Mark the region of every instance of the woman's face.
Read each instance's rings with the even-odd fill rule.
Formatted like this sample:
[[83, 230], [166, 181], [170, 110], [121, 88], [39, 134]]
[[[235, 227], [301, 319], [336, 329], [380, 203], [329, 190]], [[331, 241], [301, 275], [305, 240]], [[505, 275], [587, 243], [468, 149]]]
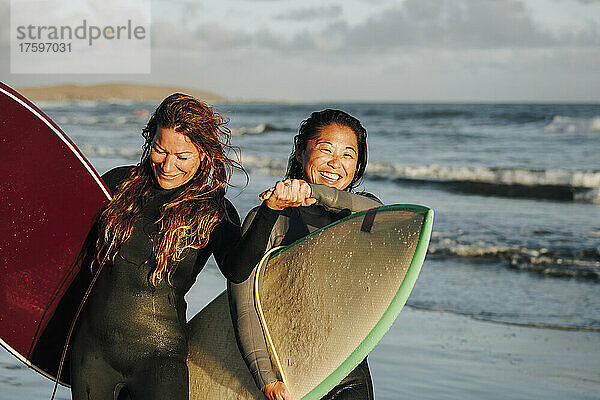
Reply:
[[196, 147], [187, 136], [176, 131], [172, 128], [164, 128], [158, 127], [152, 143], [151, 158], [152, 166], [155, 177], [159, 185], [164, 189], [171, 189], [176, 188], [188, 182], [195, 174], [199, 167], [204, 155], [200, 153]]
[[306, 179], [311, 183], [322, 184], [342, 190], [349, 186], [352, 181], [356, 171], [358, 156], [358, 148], [356, 135], [352, 129], [344, 125], [335, 124], [331, 124], [322, 128], [314, 139], [309, 140], [306, 149], [297, 149], [296, 153], [296, 157], [303, 167]]

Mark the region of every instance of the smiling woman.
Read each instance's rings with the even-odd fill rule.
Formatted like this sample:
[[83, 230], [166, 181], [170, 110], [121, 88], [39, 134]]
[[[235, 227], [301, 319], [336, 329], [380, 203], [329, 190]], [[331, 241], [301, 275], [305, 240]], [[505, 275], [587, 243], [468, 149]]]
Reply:
[[[352, 213], [380, 206], [379, 200], [368, 194], [356, 194], [349, 192], [363, 177], [367, 161], [366, 130], [357, 119], [342, 111], [329, 109], [312, 113], [310, 117], [301, 123], [298, 134], [294, 139], [294, 147], [288, 163], [286, 177], [261, 194], [263, 204], [250, 212], [244, 221], [242, 242], [250, 235], [255, 238], [253, 251], [239, 254], [239, 259], [248, 263], [247, 267], [256, 265], [266, 251], [280, 245], [288, 245], [316, 230]], [[257, 385], [269, 400], [288, 400], [293, 399], [281, 376], [277, 376], [270, 359], [252, 294], [253, 284], [257, 274], [256, 269], [247, 280], [239, 284], [229, 283], [231, 312], [240, 351]], [[322, 399], [331, 400], [370, 400], [374, 398], [369, 369], [366, 358]], [[256, 223], [265, 220], [265, 214], [277, 215], [267, 230]]]
[[88, 251], [89, 268], [81, 268], [85, 272], [101, 270], [96, 283], [79, 321], [74, 337], [70, 364], [73, 399], [188, 399], [188, 372], [186, 361], [188, 351], [185, 295], [191, 287], [211, 254], [226, 278], [239, 282], [248, 276], [251, 269], [238, 268], [231, 257], [240, 238], [239, 218], [233, 205], [224, 197], [231, 168], [236, 163], [224, 154], [229, 138], [226, 119], [213, 111], [208, 105], [190, 96], [175, 93], [163, 100], [142, 131], [145, 141], [142, 158], [138, 166], [114, 168], [102, 177], [114, 196], [102, 211], [97, 222], [96, 245]]

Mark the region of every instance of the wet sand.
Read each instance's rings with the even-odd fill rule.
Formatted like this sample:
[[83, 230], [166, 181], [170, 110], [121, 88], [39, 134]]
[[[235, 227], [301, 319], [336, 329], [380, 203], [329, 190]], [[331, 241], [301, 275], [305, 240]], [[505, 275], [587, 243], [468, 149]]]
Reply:
[[426, 311], [404, 308], [393, 327], [374, 350], [369, 358], [378, 399], [414, 398], [425, 399], [600, 399], [600, 334], [596, 332], [555, 330], [505, 325], [497, 323], [477, 321], [469, 317], [447, 313]]

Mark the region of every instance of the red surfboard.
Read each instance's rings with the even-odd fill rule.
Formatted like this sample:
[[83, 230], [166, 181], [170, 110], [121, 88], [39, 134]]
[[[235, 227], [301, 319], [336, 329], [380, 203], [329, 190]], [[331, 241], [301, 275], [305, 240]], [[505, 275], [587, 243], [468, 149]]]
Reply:
[[[92, 279], [89, 268], [79, 268], [81, 251], [98, 211], [110, 198], [110, 193], [95, 170], [58, 126], [29, 101], [10, 88], [0, 83], [0, 144], [4, 154], [0, 158], [0, 263], [0, 343], [23, 362], [49, 378], [55, 379], [66, 338], [82, 298]], [[69, 384], [68, 367], [61, 376], [61, 383]]]

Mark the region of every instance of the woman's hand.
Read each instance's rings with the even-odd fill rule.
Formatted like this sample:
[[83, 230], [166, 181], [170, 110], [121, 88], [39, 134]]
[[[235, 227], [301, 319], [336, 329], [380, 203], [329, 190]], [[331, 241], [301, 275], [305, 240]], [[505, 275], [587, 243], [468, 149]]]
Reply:
[[280, 381], [274, 381], [264, 386], [261, 390], [268, 400], [291, 400], [293, 399], [285, 384]]
[[274, 187], [268, 189], [259, 196], [261, 200], [265, 201], [267, 206], [274, 210], [281, 210], [287, 207], [309, 206], [315, 204], [317, 200], [311, 197], [311, 189], [308, 183], [304, 180], [292, 179], [286, 179], [283, 181], [278, 181]]

